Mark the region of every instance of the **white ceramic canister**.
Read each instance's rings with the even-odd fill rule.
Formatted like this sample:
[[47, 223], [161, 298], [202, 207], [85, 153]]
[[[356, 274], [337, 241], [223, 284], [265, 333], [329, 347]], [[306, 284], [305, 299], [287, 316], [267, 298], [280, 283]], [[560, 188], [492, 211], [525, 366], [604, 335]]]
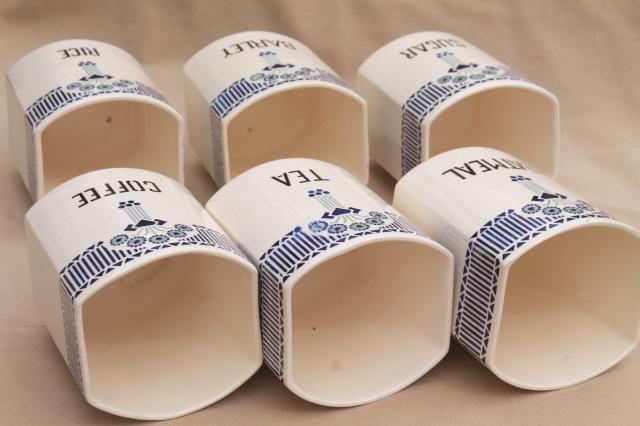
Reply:
[[10, 147], [19, 171], [33, 199], [36, 200], [64, 181], [89, 171], [113, 167], [132, 167], [156, 171], [181, 182], [183, 178], [183, 142], [184, 126], [182, 117], [165, 99], [134, 57], [122, 49], [100, 41], [76, 39], [51, 43], [34, 50], [17, 61], [7, 72], [7, 100]]
[[358, 94], [349, 88], [341, 78], [308, 47], [299, 41], [284, 35], [265, 31], [248, 31], [227, 36], [213, 42], [194, 55], [185, 65], [185, 92], [190, 143], [219, 187], [235, 176], [257, 165], [280, 158], [308, 157], [331, 162], [349, 171], [363, 182], [367, 182], [369, 161], [365, 102]]
[[145, 420], [173, 418], [200, 409], [227, 395], [250, 377], [262, 364], [258, 309], [258, 286], [256, 269], [191, 194], [178, 182], [154, 172], [134, 169], [107, 169], [92, 172], [73, 178], [54, 189], [32, 207], [26, 215], [26, 230], [34, 300], [43, 320], [88, 402], [99, 409], [121, 416]]
[[559, 112], [557, 98], [548, 91], [515, 72], [506, 65], [459, 37], [444, 32], [419, 32], [404, 36], [392, 41], [369, 56], [358, 69], [357, 88], [368, 104], [371, 147], [373, 159], [397, 179], [428, 158], [455, 148], [470, 146], [486, 146], [512, 153], [546, 175], [553, 176], [557, 169]]
[[449, 349], [453, 266], [451, 254], [423, 233], [345, 170], [325, 162], [309, 159], [282, 159], [257, 166], [233, 179], [217, 192], [206, 205], [207, 209], [257, 266], [259, 271], [263, 351], [266, 364], [289, 389], [304, 399], [327, 406], [351, 406], [371, 402], [398, 391], [419, 378], [442, 359]]
[[549, 178], [532, 171], [524, 162], [509, 154], [489, 148], [460, 148], [436, 156], [419, 165], [400, 180], [395, 189], [394, 206], [452, 252], [456, 263], [452, 334], [468, 351], [504, 381], [522, 388], [542, 390], [566, 387], [586, 380], [612, 367], [635, 348], [640, 337], [640, 235], [637, 230], [616, 220]]

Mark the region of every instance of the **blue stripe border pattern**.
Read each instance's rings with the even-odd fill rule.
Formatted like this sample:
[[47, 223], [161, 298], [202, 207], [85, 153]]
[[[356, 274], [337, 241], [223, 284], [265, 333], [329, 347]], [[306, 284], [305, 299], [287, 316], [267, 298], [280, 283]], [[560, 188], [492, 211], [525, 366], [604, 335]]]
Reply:
[[[231, 84], [210, 102], [210, 121], [214, 171], [214, 179], [218, 187], [224, 186], [224, 160], [225, 150], [222, 139], [222, 119], [243, 103], [262, 92], [271, 88], [292, 82], [309, 81], [318, 81], [331, 83], [348, 89], [346, 83], [334, 74], [319, 68], [299, 68], [298, 70], [285, 74], [272, 74], [264, 78], [264, 73], [258, 73], [248, 78], [243, 78]], [[257, 75], [262, 78], [256, 79]]]
[[402, 176], [421, 163], [422, 148], [421, 139], [421, 124], [428, 114], [452, 96], [464, 90], [477, 85], [495, 81], [508, 80], [529, 81], [503, 65], [502, 67], [492, 67], [502, 72], [494, 76], [487, 75], [481, 80], [466, 80], [460, 83], [454, 83], [455, 79], [443, 84], [436, 82], [429, 82], [408, 98], [402, 107], [401, 132], [401, 162]]
[[299, 226], [289, 232], [271, 246], [259, 259], [260, 307], [261, 327], [263, 354], [266, 364], [278, 378], [282, 381], [284, 369], [284, 338], [285, 334], [284, 319], [284, 301], [283, 286], [291, 276], [313, 258], [344, 243], [370, 235], [386, 233], [405, 234], [413, 234], [428, 238], [416, 227], [402, 216], [391, 213], [369, 212], [380, 219], [379, 226], [363, 230], [348, 229], [345, 233], [334, 235], [324, 232], [315, 232], [306, 230]]
[[215, 230], [199, 225], [191, 225], [193, 235], [174, 241], [157, 244], [146, 244], [133, 248], [110, 248], [108, 242], [100, 241], [90, 246], [66, 265], [60, 272], [60, 291], [68, 364], [74, 378], [79, 387], [83, 391], [83, 385], [74, 315], [74, 301], [88, 288], [101, 278], [127, 263], [164, 249], [182, 246], [198, 246], [218, 248], [232, 253], [246, 260], [248, 259], [227, 236]]
[[580, 219], [591, 218], [612, 219], [605, 212], [597, 211], [584, 202], [579, 202], [581, 207], [590, 210], [564, 216], [538, 217], [528, 216], [511, 209], [501, 213], [489, 221], [471, 236], [466, 250], [461, 281], [461, 286], [455, 319], [454, 334], [458, 341], [477, 359], [485, 364], [496, 300], [499, 275], [502, 263], [518, 248], [555, 227]]
[[132, 94], [150, 97], [166, 103], [166, 99], [155, 89], [141, 82], [135, 82], [132, 86], [119, 88], [113, 87], [107, 90], [99, 90], [84, 92], [67, 90], [61, 87], [54, 88], [38, 99], [28, 107], [25, 114], [28, 122], [32, 128], [36, 128], [42, 121], [55, 112], [68, 105], [80, 99], [107, 94], [116, 93], [121, 93]]

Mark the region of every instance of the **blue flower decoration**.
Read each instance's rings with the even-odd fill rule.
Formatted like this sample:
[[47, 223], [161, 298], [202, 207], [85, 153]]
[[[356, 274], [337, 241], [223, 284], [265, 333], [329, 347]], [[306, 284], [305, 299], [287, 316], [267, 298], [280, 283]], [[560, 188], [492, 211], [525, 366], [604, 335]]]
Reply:
[[283, 79], [293, 79], [297, 76], [295, 74], [289, 73], [285, 73], [287, 74], [282, 74], [281, 77]]
[[74, 90], [79, 88], [80, 86], [81, 88], [81, 84], [77, 82], [74, 82], [69, 84], [65, 87], [69, 90]]
[[126, 243], [129, 238], [128, 236], [123, 234], [120, 234], [115, 236], [110, 240], [110, 244], [114, 246], [122, 245], [122, 244]]
[[522, 206], [522, 211], [527, 214], [532, 214], [537, 212], [540, 211], [541, 207], [539, 205], [533, 204], [528, 204], [523, 207]]
[[312, 69], [307, 67], [304, 67], [294, 72], [299, 75], [308, 75], [312, 73], [313, 71]]
[[437, 81], [438, 83], [443, 84], [449, 83], [451, 81], [452, 77], [448, 75], [447, 75], [440, 77]]
[[147, 241], [145, 237], [141, 236], [137, 236], [132, 238], [127, 242], [127, 245], [130, 247], [138, 247], [142, 245]]
[[169, 239], [170, 238], [166, 235], [162, 234], [158, 234], [151, 237], [149, 239], [150, 242], [155, 244], [159, 244], [167, 242]]
[[497, 74], [497, 70], [493, 69], [493, 67], [488, 67], [481, 72], [484, 74], [489, 75], [493, 75]]
[[553, 206], [547, 206], [549, 207], [545, 207], [542, 211], [545, 215], [557, 215], [562, 213], [562, 211], [560, 208]]
[[189, 232], [193, 230], [191, 227], [183, 224], [177, 224], [173, 227], [176, 229], [182, 231]]
[[467, 80], [467, 77], [465, 76], [458, 76], [452, 79], [453, 83], [459, 84], [462, 83]]
[[266, 75], [263, 73], [255, 73], [257, 74], [253, 74], [249, 79], [252, 81], [257, 81], [262, 79]]
[[101, 84], [96, 87], [100, 90], [104, 90], [102, 91], [108, 90], [112, 88], [112, 85], [108, 84]]
[[369, 216], [379, 218], [385, 218], [386, 216], [386, 215], [380, 212], [375, 211], [371, 211], [370, 213], [369, 211]]
[[349, 228], [356, 231], [362, 231], [368, 229], [369, 229], [370, 226], [366, 223], [362, 222], [355, 222], [350, 225]]
[[139, 206], [140, 204], [140, 203], [133, 200], [130, 200], [126, 202], [122, 202], [122, 201], [118, 203], [118, 208], [121, 209], [128, 207]]
[[127, 80], [124, 80], [122, 79], [118, 81], [112, 83], [113, 86], [120, 88], [124, 88], [133, 84], [133, 83]]
[[176, 229], [172, 229], [167, 232], [167, 233], [170, 237], [177, 238], [182, 238], [187, 236], [187, 234], [183, 231]]
[[564, 211], [571, 214], [579, 214], [583, 212], [583, 209], [577, 206], [568, 206], [563, 208]]
[[327, 231], [332, 234], [337, 234], [345, 232], [347, 230], [347, 226], [343, 224], [333, 224], [328, 227]]
[[378, 217], [369, 217], [365, 219], [365, 221], [367, 224], [379, 226], [384, 224], [384, 222], [382, 218]]
[[272, 81], [278, 79], [278, 75], [274, 74], [268, 74], [270, 75], [266, 75], [264, 78], [265, 81]]
[[328, 223], [324, 221], [320, 220], [315, 220], [308, 225], [309, 229], [314, 232], [319, 232], [323, 231], [328, 227]]
[[479, 74], [474, 74], [470, 76], [470, 78], [476, 80], [480, 80], [486, 77], [485, 76], [485, 75], [481, 73], [477, 73]]
[[330, 192], [322, 189], [316, 189], [314, 190], [308, 190], [308, 196], [313, 198], [313, 197], [322, 195], [327, 194]]
[[92, 85], [83, 85], [79, 87], [79, 90], [84, 91], [89, 91], [94, 89], [94, 86]]

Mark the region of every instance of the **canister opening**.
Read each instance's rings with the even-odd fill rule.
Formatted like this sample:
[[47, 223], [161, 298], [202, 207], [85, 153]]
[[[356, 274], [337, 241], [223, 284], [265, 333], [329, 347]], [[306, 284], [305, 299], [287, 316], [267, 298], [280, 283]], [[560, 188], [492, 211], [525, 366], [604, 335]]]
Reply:
[[628, 231], [608, 226], [586, 226], [558, 234], [530, 249], [515, 260], [508, 273], [504, 302], [493, 362], [505, 380], [521, 387], [536, 389], [550, 389], [568, 386], [595, 376], [615, 364], [635, 346], [638, 336], [640, 317], [640, 241]]
[[43, 178], [43, 195], [58, 185], [74, 177], [90, 171], [116, 167], [129, 167], [155, 171], [179, 181], [182, 181], [180, 160], [181, 126], [176, 117], [164, 109], [150, 103], [127, 100], [101, 100], [98, 102], [81, 105], [53, 120], [43, 131], [41, 135]]
[[411, 383], [435, 365], [448, 351], [450, 336], [451, 272], [450, 258], [444, 251], [413, 241], [376, 241], [360, 246], [319, 264], [296, 282], [292, 291], [292, 323], [291, 380], [295, 392], [304, 398], [324, 405], [345, 406], [361, 404], [375, 400], [399, 390]]
[[227, 128], [227, 139], [230, 179], [253, 167], [272, 160], [284, 158], [311, 158], [329, 162], [345, 169], [362, 181], [366, 181], [368, 163], [366, 143], [365, 114], [363, 103], [358, 97], [347, 95], [344, 91], [322, 86], [300, 86], [278, 91], [251, 103], [231, 118]]
[[428, 158], [450, 150], [463, 147], [484, 147], [497, 149], [511, 154], [546, 175], [553, 176], [556, 170], [557, 108], [556, 101], [551, 95], [524, 87], [496, 87], [476, 92], [453, 103], [438, 115], [429, 125], [426, 119], [423, 123], [427, 140]]
[[257, 324], [255, 274], [249, 267], [212, 254], [190, 253], [161, 259], [141, 267], [117, 280], [109, 283], [87, 299], [81, 307], [88, 375], [85, 381], [85, 393], [89, 401], [103, 410], [133, 418], [158, 419], [175, 417], [201, 408], [221, 398], [245, 381], [259, 367], [261, 360]]

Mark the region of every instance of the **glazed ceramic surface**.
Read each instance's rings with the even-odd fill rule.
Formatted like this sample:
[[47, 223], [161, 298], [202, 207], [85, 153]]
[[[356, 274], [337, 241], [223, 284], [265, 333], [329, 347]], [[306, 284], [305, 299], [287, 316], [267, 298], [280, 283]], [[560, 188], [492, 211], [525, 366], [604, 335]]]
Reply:
[[264, 164], [239, 175], [217, 192], [207, 204], [207, 209], [259, 268], [263, 353], [268, 366], [287, 387], [299, 396], [315, 403], [332, 406], [351, 406], [373, 401], [400, 390], [430, 370], [448, 351], [453, 268], [451, 255], [346, 171], [332, 164], [310, 159], [283, 159]]
[[633, 228], [618, 221], [552, 180], [530, 170], [525, 163], [511, 155], [488, 148], [461, 148], [436, 156], [417, 167], [400, 180], [395, 189], [394, 206], [452, 252], [456, 259], [453, 335], [470, 353], [502, 379], [516, 386], [532, 389], [555, 389], [575, 384], [601, 373], [621, 360], [636, 346], [639, 338], [640, 288], [640, 268], [637, 261], [640, 251], [639, 233]]
[[278, 158], [311, 157], [331, 162], [345, 168], [363, 182], [368, 179], [368, 146], [366, 126], [366, 107], [362, 98], [349, 88], [333, 70], [301, 42], [281, 34], [259, 31], [251, 31], [231, 35], [215, 41], [198, 52], [184, 65], [185, 79], [185, 90], [190, 142], [219, 187], [233, 177], [252, 167]]
[[90, 404], [114, 414], [141, 419], [161, 419], [179, 416], [206, 406], [228, 394], [252, 375], [262, 365], [257, 298], [257, 271], [219, 226], [185, 188], [174, 180], [153, 172], [133, 169], [107, 169], [84, 174], [59, 186], [38, 202], [25, 216], [34, 299], [44, 321], [84, 395]]
[[358, 90], [368, 103], [372, 154], [375, 160], [397, 179], [431, 156], [456, 148], [468, 146], [486, 146], [510, 152], [545, 174], [554, 175], [556, 170], [558, 135], [558, 101], [551, 93], [523, 77], [496, 59], [464, 40], [454, 35], [440, 32], [420, 32], [401, 37], [389, 43], [371, 55], [358, 69]]
[[138, 167], [157, 171], [182, 182], [183, 177], [182, 164], [183, 120], [180, 114], [170, 106], [135, 58], [125, 51], [109, 44], [92, 40], [73, 39], [48, 44], [31, 52], [16, 62], [7, 72], [7, 86], [10, 145], [18, 168], [33, 199], [38, 199], [57, 185], [73, 177], [89, 171], [111, 167]]

